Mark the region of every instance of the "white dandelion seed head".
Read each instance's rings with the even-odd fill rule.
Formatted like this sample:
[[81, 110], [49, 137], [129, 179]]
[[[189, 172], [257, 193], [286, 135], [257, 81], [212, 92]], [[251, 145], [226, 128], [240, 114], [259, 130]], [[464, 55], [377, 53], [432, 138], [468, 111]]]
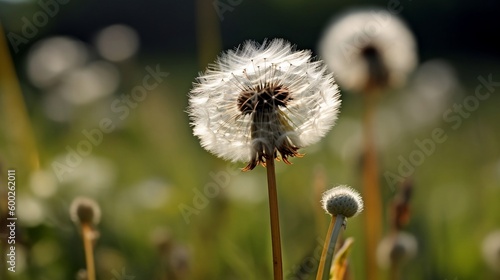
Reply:
[[282, 39], [275, 39], [261, 44], [251, 41], [247, 41], [236, 49], [225, 52], [198, 77], [190, 93], [188, 110], [195, 135], [200, 138], [203, 147], [219, 157], [233, 161], [250, 161], [248, 169], [252, 169], [257, 163], [264, 163], [266, 158], [280, 157], [287, 163], [287, 156], [299, 156], [297, 149], [317, 142], [329, 131], [337, 118], [340, 104], [339, 91], [332, 75], [321, 61], [312, 61], [311, 52], [306, 50], [298, 51], [288, 42]]
[[416, 43], [412, 33], [398, 17], [385, 10], [375, 9], [363, 9], [349, 12], [338, 17], [326, 28], [319, 45], [320, 54], [330, 69], [336, 73], [336, 78], [342, 87], [350, 90], [361, 91], [377, 83], [379, 87], [398, 87], [404, 84], [407, 76], [415, 67], [417, 63]]
[[418, 249], [418, 244], [416, 238], [412, 234], [400, 231], [395, 234], [397, 235], [390, 235], [383, 238], [378, 245], [376, 254], [377, 256], [377, 261], [380, 267], [384, 269], [388, 268], [388, 267], [406, 262], [412, 259], [417, 255]]
[[70, 206], [70, 216], [72, 221], [78, 224], [86, 224], [97, 225], [100, 221], [101, 215], [101, 211], [99, 206], [97, 202], [92, 199], [84, 197], [78, 197], [73, 200]]
[[324, 193], [321, 201], [323, 209], [328, 213], [333, 216], [341, 215], [349, 218], [354, 216], [358, 214], [362, 211], [364, 206], [363, 201], [361, 195], [357, 191], [350, 187], [345, 185], [342, 185], [328, 190]]
[[495, 272], [500, 273], [500, 230], [497, 230], [487, 235], [482, 244], [482, 252], [483, 258], [487, 265]]

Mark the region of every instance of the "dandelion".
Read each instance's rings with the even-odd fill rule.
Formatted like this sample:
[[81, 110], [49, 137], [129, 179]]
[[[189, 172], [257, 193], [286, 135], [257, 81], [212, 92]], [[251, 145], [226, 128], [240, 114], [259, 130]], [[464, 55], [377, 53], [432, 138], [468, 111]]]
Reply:
[[327, 72], [326, 66], [320, 61], [312, 61], [311, 51], [298, 51], [289, 43], [282, 39], [275, 39], [271, 41], [266, 41], [261, 45], [250, 40], [235, 50], [231, 50], [221, 55], [215, 63], [209, 66], [205, 73], [200, 75], [191, 91], [188, 111], [191, 117], [194, 133], [201, 141], [203, 147], [217, 156], [228, 160], [250, 162], [243, 170], [251, 170], [258, 164], [264, 164], [270, 159], [281, 158], [285, 163], [289, 163], [288, 157], [300, 156], [298, 149], [317, 142], [328, 132], [336, 120], [340, 106], [339, 91], [332, 74]]
[[405, 81], [408, 74], [415, 68], [417, 60], [415, 39], [404, 23], [399, 18], [387, 11], [375, 9], [373, 10], [357, 10], [346, 13], [334, 20], [326, 30], [319, 45], [320, 53], [331, 70], [335, 72], [339, 83], [347, 89], [358, 91], [369, 91], [376, 89], [401, 86]]
[[500, 230], [496, 230], [487, 235], [482, 244], [482, 252], [483, 258], [487, 265], [494, 271], [500, 275]]
[[86, 273], [89, 280], [95, 280], [95, 269], [93, 249], [93, 244], [99, 233], [92, 228], [100, 222], [101, 213], [99, 205], [94, 200], [83, 197], [79, 197], [74, 199], [70, 206], [70, 216], [73, 222], [80, 226], [82, 233], [82, 237], [84, 245], [84, 249], [86, 258], [86, 267], [87, 265]]
[[332, 263], [334, 248], [341, 229], [346, 224], [346, 219], [357, 215], [363, 210], [364, 204], [360, 194], [355, 190], [345, 185], [341, 185], [325, 192], [321, 201], [323, 209], [332, 216], [330, 224], [320, 260], [317, 276], [316, 280], [329, 280], [330, 270]]
[[77, 279], [75, 280], [87, 280], [88, 278], [87, 273], [85, 269], [80, 269], [76, 274], [75, 278]]
[[323, 194], [322, 202], [322, 206], [324, 210], [328, 213], [333, 216], [337, 216], [341, 215], [347, 218], [353, 217], [355, 215], [359, 214], [363, 209], [363, 202], [361, 197], [359, 193], [353, 189], [347, 186], [343, 185], [331, 189], [327, 191]]
[[93, 200], [88, 198], [82, 197], [77, 197], [72, 203], [70, 207], [70, 216], [72, 221], [78, 224], [82, 224], [97, 225], [100, 221], [101, 214], [99, 205]]
[[331, 128], [337, 117], [340, 104], [338, 87], [334, 82], [333, 76], [322, 62], [313, 60], [310, 51], [298, 51], [289, 43], [282, 39], [276, 39], [259, 44], [249, 40], [236, 49], [225, 52], [199, 76], [190, 93], [188, 112], [190, 116], [194, 134], [201, 140], [201, 145], [210, 152], [226, 160], [249, 162], [242, 171], [249, 171], [259, 164], [266, 166], [271, 220], [271, 230], [273, 251], [274, 279], [282, 279], [282, 267], [278, 209], [274, 159], [290, 164], [289, 158], [302, 156], [298, 150], [303, 147], [318, 142]]
[[390, 268], [390, 279], [400, 279], [401, 269], [402, 265], [416, 256], [418, 249], [418, 244], [416, 238], [412, 234], [402, 231], [398, 231], [382, 239], [378, 246], [376, 254], [379, 266], [384, 269]]

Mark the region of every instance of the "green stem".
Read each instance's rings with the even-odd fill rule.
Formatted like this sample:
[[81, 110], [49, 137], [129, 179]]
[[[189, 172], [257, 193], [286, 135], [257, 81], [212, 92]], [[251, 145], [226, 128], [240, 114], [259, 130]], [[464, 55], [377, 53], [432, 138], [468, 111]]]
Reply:
[[325, 263], [330, 241], [329, 238], [331, 236], [335, 222], [336, 218], [332, 217], [329, 225], [328, 230], [326, 235], [320, 260], [316, 277], [316, 280], [322, 280]]
[[323, 280], [328, 280], [330, 275], [330, 271], [331, 269], [335, 246], [341, 229], [344, 223], [345, 219], [346, 218], [342, 215], [337, 215], [336, 217], [332, 217], [332, 219], [335, 219], [335, 223], [333, 229], [330, 239], [329, 245], [326, 257], [324, 269], [323, 274]]

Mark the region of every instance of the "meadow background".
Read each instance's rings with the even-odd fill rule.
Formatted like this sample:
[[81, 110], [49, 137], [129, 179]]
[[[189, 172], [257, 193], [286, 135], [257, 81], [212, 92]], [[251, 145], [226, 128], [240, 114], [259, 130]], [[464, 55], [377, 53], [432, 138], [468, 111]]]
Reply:
[[[419, 66], [403, 88], [386, 93], [377, 107], [376, 131], [382, 194], [386, 211], [399, 186], [386, 181], [387, 172], [398, 174], [402, 162], [409, 161], [414, 170], [407, 172], [414, 185], [410, 222], [405, 230], [415, 235], [419, 244], [417, 257], [405, 266], [403, 279], [495, 279], [494, 273], [485, 265], [481, 255], [481, 245], [487, 234], [500, 228], [500, 169], [499, 84], [490, 87], [491, 93], [485, 100], [473, 100], [482, 78], [500, 82], [500, 47], [498, 17], [500, 5], [497, 1], [352, 1], [346, 2], [285, 0], [197, 1], [53, 1], [46, 23], [24, 35], [26, 21], [43, 20], [38, 13], [45, 10], [38, 1], [2, 0], [0, 4], [0, 18], [10, 50], [1, 54], [0, 97], [0, 162], [2, 186], [2, 227], [5, 219], [5, 184], [7, 169], [17, 169], [17, 272], [7, 274], [13, 279], [74, 279], [78, 270], [84, 267], [84, 254], [77, 228], [70, 220], [67, 209], [76, 196], [91, 196], [101, 205], [102, 214], [96, 251], [98, 279], [159, 279], [168, 269], [171, 279], [270, 279], [272, 271], [267, 196], [264, 167], [244, 173], [237, 171], [246, 163], [230, 164], [206, 152], [192, 134], [186, 110], [188, 93], [195, 78], [222, 50], [232, 48], [246, 40], [282, 37], [318, 56], [317, 44], [332, 17], [355, 7], [387, 7], [397, 2], [402, 9], [398, 14], [414, 33], [418, 43]], [[277, 173], [285, 279], [314, 279], [314, 250], [322, 244], [328, 220], [320, 207], [318, 194], [322, 188], [346, 184], [360, 190], [361, 126], [362, 109], [360, 96], [342, 90], [342, 109], [336, 126], [320, 143], [302, 150], [307, 155], [288, 166], [277, 162]], [[96, 37], [102, 29], [115, 24], [125, 24], [137, 33], [137, 51], [126, 60], [110, 61], [96, 45]], [[355, 237], [350, 269], [354, 279], [364, 279], [362, 217], [350, 219], [344, 235]], [[124, 99], [154, 68], [168, 73], [139, 102], [127, 103]], [[414, 141], [431, 138], [434, 129], [443, 129], [446, 139], [415, 164], [411, 164], [411, 155], [423, 150]], [[90, 132], [101, 129], [102, 139], [90, 145], [90, 150], [68, 162], [68, 154], [89, 142], [83, 131]], [[57, 36], [66, 38], [52, 43], [49, 49], [62, 50], [37, 57], [34, 53], [42, 43]], [[64, 47], [68, 40], [77, 45], [78, 52], [69, 55]], [[113, 129], [107, 133], [100, 128], [103, 119], [109, 119]], [[13, 45], [8, 34], [22, 36], [25, 40]], [[110, 57], [120, 51], [110, 38]], [[2, 261], [2, 279], [7, 275]], [[9, 66], [12, 59], [16, 77]], [[463, 114], [456, 110], [464, 104]], [[389, 228], [387, 216], [383, 228]]]

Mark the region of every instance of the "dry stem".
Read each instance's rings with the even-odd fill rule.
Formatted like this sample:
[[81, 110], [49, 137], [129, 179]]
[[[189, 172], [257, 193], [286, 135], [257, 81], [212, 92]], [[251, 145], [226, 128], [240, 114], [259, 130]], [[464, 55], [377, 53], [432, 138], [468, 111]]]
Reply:
[[94, 262], [93, 247], [94, 233], [92, 227], [88, 224], [83, 222], [82, 227], [82, 235], [84, 246], [85, 255], [86, 259], [87, 273], [88, 280], [95, 280], [95, 271]]
[[266, 158], [267, 179], [268, 185], [269, 202], [270, 212], [271, 234], [272, 242], [273, 264], [274, 280], [283, 280], [282, 256], [281, 249], [280, 233], [279, 220], [278, 203], [276, 183], [275, 169], [274, 158]]

